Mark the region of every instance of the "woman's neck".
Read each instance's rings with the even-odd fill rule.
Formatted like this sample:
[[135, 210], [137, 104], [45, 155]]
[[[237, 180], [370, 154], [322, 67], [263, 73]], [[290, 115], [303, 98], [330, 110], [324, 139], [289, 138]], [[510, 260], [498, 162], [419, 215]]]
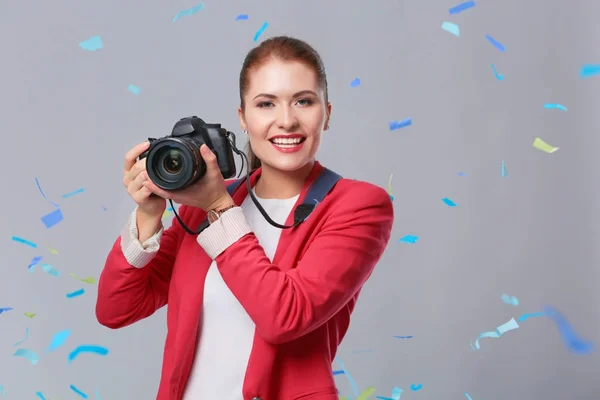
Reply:
[[291, 172], [278, 170], [267, 165], [262, 165], [261, 175], [255, 185], [254, 189], [257, 196], [264, 199], [286, 199], [294, 197], [300, 193], [308, 176], [312, 170], [315, 161], [312, 161], [299, 170]]

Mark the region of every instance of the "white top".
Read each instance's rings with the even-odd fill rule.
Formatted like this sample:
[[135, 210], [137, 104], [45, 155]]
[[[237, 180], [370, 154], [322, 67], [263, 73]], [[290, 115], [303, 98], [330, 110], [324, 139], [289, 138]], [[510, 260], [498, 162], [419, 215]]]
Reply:
[[[206, 399], [237, 400], [242, 399], [242, 389], [254, 338], [255, 325], [242, 306], [229, 289], [220, 274], [215, 261], [209, 267], [205, 282], [203, 304], [196, 353], [184, 395], [182, 400], [202, 400]], [[122, 246], [128, 262], [134, 266], [140, 268], [147, 264], [158, 250], [162, 229], [142, 244], [137, 240], [138, 236], [134, 210], [124, 233], [128, 234], [126, 240], [122, 234]], [[272, 261], [277, 247], [282, 230], [273, 226], [266, 221], [248, 195], [241, 206], [245, 218], [264, 250], [267, 257]], [[299, 196], [288, 199], [263, 199], [256, 197], [272, 220], [280, 224], [284, 224]], [[140, 257], [130, 256], [134, 254], [142, 256], [142, 251], [144, 261], [140, 263]], [[202, 233], [208, 233], [212, 225]], [[232, 212], [228, 211], [221, 218]], [[213, 253], [212, 258], [217, 258]]]

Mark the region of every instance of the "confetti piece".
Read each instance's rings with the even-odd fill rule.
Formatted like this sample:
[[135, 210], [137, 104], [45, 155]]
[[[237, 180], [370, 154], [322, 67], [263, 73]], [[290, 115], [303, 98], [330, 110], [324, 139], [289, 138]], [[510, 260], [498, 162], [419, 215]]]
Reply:
[[37, 248], [37, 244], [22, 238], [16, 236], [12, 236], [12, 240], [20, 243], [25, 244], [33, 248]]
[[79, 188], [81, 189], [77, 189], [77, 190], [70, 193], [64, 194], [61, 196], [64, 198], [68, 198], [80, 193], [84, 192], [84, 188]]
[[393, 174], [390, 174], [389, 180], [388, 181], [387, 190], [390, 197], [392, 201], [394, 201], [394, 197], [392, 193], [392, 185], [391, 185]]
[[79, 46], [83, 49], [89, 51], [95, 51], [100, 49], [103, 48], [103, 44], [102, 40], [100, 36], [94, 36], [89, 39], [81, 42], [80, 41]]
[[1, 384], [0, 387], [0, 392], [4, 397], [5, 395], [5, 391], [3, 386]]
[[39, 356], [34, 352], [28, 349], [19, 349], [12, 355], [22, 357], [28, 359], [31, 363], [32, 365], [36, 365], [39, 361]]
[[51, 352], [63, 345], [71, 334], [71, 331], [67, 329], [67, 330], [60, 331], [54, 334], [53, 338], [52, 338], [51, 342], [46, 351]]
[[375, 392], [375, 388], [371, 386], [364, 390], [357, 398], [357, 400], [366, 400]]
[[403, 120], [389, 122], [389, 130], [391, 131], [402, 128], [412, 125], [412, 117], [411, 119], [410, 117]]
[[538, 312], [536, 313], [528, 313], [524, 314], [518, 318], [518, 321], [521, 322], [533, 317], [537, 317], [550, 316], [550, 315], [544, 312]]
[[588, 354], [592, 352], [594, 347], [593, 342], [580, 338], [568, 321], [559, 311], [549, 306], [544, 306], [544, 313], [552, 318], [555, 323], [563, 341], [563, 342], [570, 352], [578, 354]]
[[463, 172], [458, 172], [457, 175], [460, 176], [465, 176], [467, 175]]
[[360, 85], [361, 84], [361, 80], [358, 78], [356, 78], [350, 83], [350, 87], [356, 87]]
[[457, 14], [463, 11], [473, 7], [475, 6], [475, 2], [473, 1], [468, 1], [460, 4], [449, 9], [449, 13], [452, 15], [453, 14]]
[[344, 374], [344, 371], [342, 370], [335, 370], [337, 371], [333, 371], [333, 375], [335, 376], [336, 375]]
[[99, 393], [97, 389], [95, 393], [97, 400], [101, 400], [100, 394]]
[[179, 19], [186, 16], [190, 16], [197, 13], [198, 12], [203, 9], [204, 9], [204, 3], [201, 3], [191, 8], [184, 10], [181, 11], [177, 13], [173, 20], [173, 22], [175, 22]]
[[409, 339], [414, 337], [412, 336], [393, 336], [394, 338], [403, 339]]
[[42, 256], [37, 256], [33, 258], [28, 266], [28, 268], [30, 268], [38, 264], [43, 258]]
[[503, 177], [507, 177], [507, 173], [504, 160], [502, 160], [501, 165], [501, 176]]
[[458, 37], [460, 36], [460, 30], [459, 26], [453, 23], [446, 21], [444, 21], [441, 26], [442, 29]]
[[69, 276], [73, 277], [78, 280], [85, 283], [91, 284], [95, 284], [96, 282], [95, 278], [93, 277], [84, 278], [80, 278], [76, 275], [73, 273], [69, 273]]
[[418, 236], [411, 235], [407, 235], [403, 237], [399, 240], [399, 241], [407, 243], [415, 244], [419, 238]]
[[494, 64], [491, 64], [491, 67], [495, 77], [496, 77], [497, 80], [502, 81], [504, 79], [504, 75], [502, 75], [498, 74], [497, 70]]
[[128, 91], [134, 94], [135, 95], [139, 95], [141, 91], [142, 90], [138, 87], [132, 84], [129, 84], [128, 89]]
[[59, 207], [59, 205], [53, 202], [47, 198], [47, 197], [41, 188], [38, 178], [34, 178], [36, 182], [38, 189], [44, 198], [50, 202], [50, 203], [56, 207]]
[[466, 391], [465, 393], [464, 393], [468, 400], [472, 400], [472, 399]]
[[511, 320], [497, 327], [495, 331], [485, 332], [479, 335], [475, 342], [474, 347], [472, 343], [471, 346], [474, 351], [475, 350], [480, 349], [479, 340], [483, 338], [499, 338], [503, 334], [509, 331], [519, 328], [519, 326], [515, 320], [512, 317]]
[[403, 389], [402, 389], [398, 387], [394, 387], [392, 391], [392, 400], [399, 400], [401, 396], [402, 392], [403, 394]]
[[237, 15], [236, 19], [235, 19], [236, 21], [243, 20], [248, 20], [249, 18], [248, 14], [239, 14], [241, 15]]
[[48, 249], [50, 252], [51, 253], [55, 255], [59, 255], [59, 254], [58, 250], [52, 248], [48, 248]]
[[501, 300], [506, 304], [509, 304], [514, 306], [518, 306], [519, 304], [519, 300], [514, 296], [509, 296], [508, 294], [504, 294], [501, 296]]
[[4, 307], [0, 308], [0, 314], [13, 310], [13, 308], [11, 307]]
[[36, 395], [42, 400], [46, 400], [46, 399], [42, 393], [38, 391], [37, 390]]
[[88, 399], [88, 395], [83, 392], [73, 385], [70, 385], [70, 389], [81, 397], [85, 399]]
[[356, 383], [352, 377], [345, 368], [344, 364], [338, 357], [336, 360], [341, 367], [345, 377], [346, 377], [350, 385], [353, 392], [354, 396], [358, 396], [359, 395], [358, 388]]
[[563, 111], [567, 111], [567, 108], [564, 106], [560, 104], [544, 104], [544, 107], [547, 109], [558, 109]]
[[107, 348], [95, 345], [80, 345], [68, 355], [68, 363], [70, 363], [76, 358], [77, 358], [80, 353], [94, 353], [103, 356], [107, 355], [110, 352]]
[[66, 294], [67, 299], [68, 298], [71, 298], [79, 296], [84, 294], [85, 292], [85, 290], [83, 288], [76, 291]]
[[31, 319], [35, 317], [36, 315], [36, 313], [31, 313], [25, 312], [24, 315], [29, 318]]
[[420, 384], [411, 384], [411, 390], [416, 391], [420, 390], [421, 388], [422, 390], [423, 385], [419, 383]]
[[448, 198], [443, 198], [442, 201], [447, 205], [450, 207], [454, 207], [458, 205], [455, 202]]
[[550, 154], [560, 149], [558, 148], [560, 147], [555, 147], [545, 142], [540, 138], [539, 137], [535, 139], [533, 143], [533, 147]]
[[102, 207], [104, 211], [108, 211], [107, 208], [101, 205], [101, 207]]
[[45, 272], [49, 274], [57, 277], [60, 276], [60, 272], [53, 267], [49, 264], [43, 264], [42, 267]]
[[59, 207], [57, 209], [42, 217], [41, 220], [45, 225], [48, 229], [54, 226], [63, 220], [63, 215]]
[[269, 22], [264, 22], [264, 24], [259, 28], [254, 37], [254, 42], [257, 42], [259, 38], [262, 34], [267, 28], [269, 24], [267, 23]]
[[589, 64], [583, 66], [580, 71], [580, 78], [584, 78], [600, 74], [600, 65], [589, 65]]
[[486, 39], [495, 47], [499, 50], [503, 52], [505, 51], [505, 49], [504, 45], [503, 45], [492, 37], [490, 35], [486, 34]]
[[26, 328], [25, 337], [25, 338], [21, 340], [14, 344], [12, 345], [15, 346], [16, 346], [22, 343], [28, 339], [29, 335], [29, 328]]

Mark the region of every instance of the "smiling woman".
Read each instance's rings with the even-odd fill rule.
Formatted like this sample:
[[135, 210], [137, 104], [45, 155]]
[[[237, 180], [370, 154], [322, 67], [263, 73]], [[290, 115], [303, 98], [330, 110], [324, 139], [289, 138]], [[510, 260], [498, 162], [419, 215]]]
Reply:
[[[320, 56], [310, 45], [298, 39], [280, 36], [268, 39], [248, 53], [240, 73], [240, 107], [238, 111], [242, 128], [249, 133], [248, 154], [252, 170], [262, 166], [263, 182], [267, 181], [272, 183], [269, 187], [289, 187], [289, 191], [279, 192], [284, 198], [297, 194], [313, 166], [316, 153], [320, 145], [322, 130], [327, 130], [331, 111], [331, 105], [328, 100], [327, 80], [324, 66]], [[270, 191], [259, 180], [256, 190], [258, 195], [270, 198], [278, 194]], [[294, 178], [295, 184], [290, 184], [290, 172]]]

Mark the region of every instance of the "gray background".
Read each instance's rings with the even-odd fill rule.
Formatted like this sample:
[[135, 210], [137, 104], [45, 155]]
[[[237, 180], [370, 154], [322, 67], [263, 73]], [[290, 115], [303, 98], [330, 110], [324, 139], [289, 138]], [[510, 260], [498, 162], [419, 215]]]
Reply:
[[[583, 64], [600, 63], [600, 7], [595, 1], [524, 0], [478, 1], [476, 7], [452, 17], [447, 11], [460, 0], [412, 1], [207, 1], [204, 11], [172, 22], [178, 11], [197, 5], [188, 1], [49, 1], [0, 1], [0, 112], [2, 191], [0, 306], [15, 309], [0, 315], [0, 385], [4, 385], [7, 399], [33, 399], [38, 389], [49, 399], [75, 399], [70, 383], [93, 397], [97, 388], [103, 399], [152, 399], [156, 395], [165, 332], [165, 309], [131, 327], [115, 331], [100, 326], [93, 315], [97, 287], [77, 281], [67, 273], [98, 277], [109, 249], [134, 205], [120, 183], [124, 151], [147, 137], [168, 134], [177, 118], [194, 114], [238, 132], [238, 70], [258, 28], [267, 20], [270, 25], [260, 39], [285, 33], [313, 43], [325, 60], [333, 109], [330, 131], [326, 132], [318, 160], [346, 177], [366, 180], [385, 187], [392, 172], [396, 218], [391, 243], [363, 292], [339, 355], [361, 390], [373, 384], [377, 395], [389, 397], [394, 385], [404, 389], [403, 399], [464, 399], [467, 391], [473, 399], [598, 399], [600, 358], [596, 352], [586, 356], [570, 355], [550, 318], [533, 318], [499, 339], [482, 339], [480, 351], [473, 352], [468, 344], [480, 333], [550, 303], [563, 312], [584, 339], [596, 340], [600, 331], [598, 252], [598, 145], [600, 77], [581, 79], [578, 71]], [[98, 344], [110, 348], [109, 356], [84, 355], [67, 366], [67, 353], [80, 344]], [[37, 191], [36, 176], [48, 198], [60, 204], [65, 220], [48, 230], [39, 218], [55, 208]], [[29, 326], [30, 338], [21, 345], [41, 354], [37, 366], [12, 355]], [[31, 275], [26, 266], [38, 254], [63, 274], [56, 278], [39, 269]], [[45, 352], [55, 331], [72, 329], [66, 345], [52, 353]], [[99, 34], [105, 47], [95, 53], [82, 50], [77, 43]], [[531, 147], [536, 135], [561, 149], [550, 155]], [[387, 122], [412, 117], [413, 126], [391, 132]], [[456, 22], [462, 30], [458, 38], [440, 29], [443, 21]], [[503, 292], [517, 296], [522, 303], [516, 308], [499, 300]], [[13, 234], [39, 243], [37, 250], [10, 240]], [[341, 375], [335, 377], [342, 394], [353, 395], [347, 380]], [[507, 46], [503, 54], [486, 41], [487, 33]], [[421, 237], [415, 245], [397, 242], [407, 233]], [[563, 103], [569, 112], [544, 109], [544, 103]], [[85, 295], [67, 300], [65, 293], [85, 287]], [[60, 196], [82, 187], [86, 191], [67, 200]], [[506, 79], [497, 81], [490, 67], [493, 62]], [[129, 83], [142, 88], [139, 97], [127, 91]], [[450, 209], [440, 199], [449, 197], [459, 205]], [[506, 162], [508, 177], [500, 176], [501, 160]], [[351, 89], [350, 82], [358, 76], [363, 84]], [[249, 14], [248, 21], [234, 21], [237, 14]], [[409, 390], [412, 383], [424, 385], [418, 393]], [[414, 335], [413, 339], [394, 339], [392, 335]], [[37, 312], [32, 320], [22, 313]], [[51, 255], [47, 245], [60, 251]]]

